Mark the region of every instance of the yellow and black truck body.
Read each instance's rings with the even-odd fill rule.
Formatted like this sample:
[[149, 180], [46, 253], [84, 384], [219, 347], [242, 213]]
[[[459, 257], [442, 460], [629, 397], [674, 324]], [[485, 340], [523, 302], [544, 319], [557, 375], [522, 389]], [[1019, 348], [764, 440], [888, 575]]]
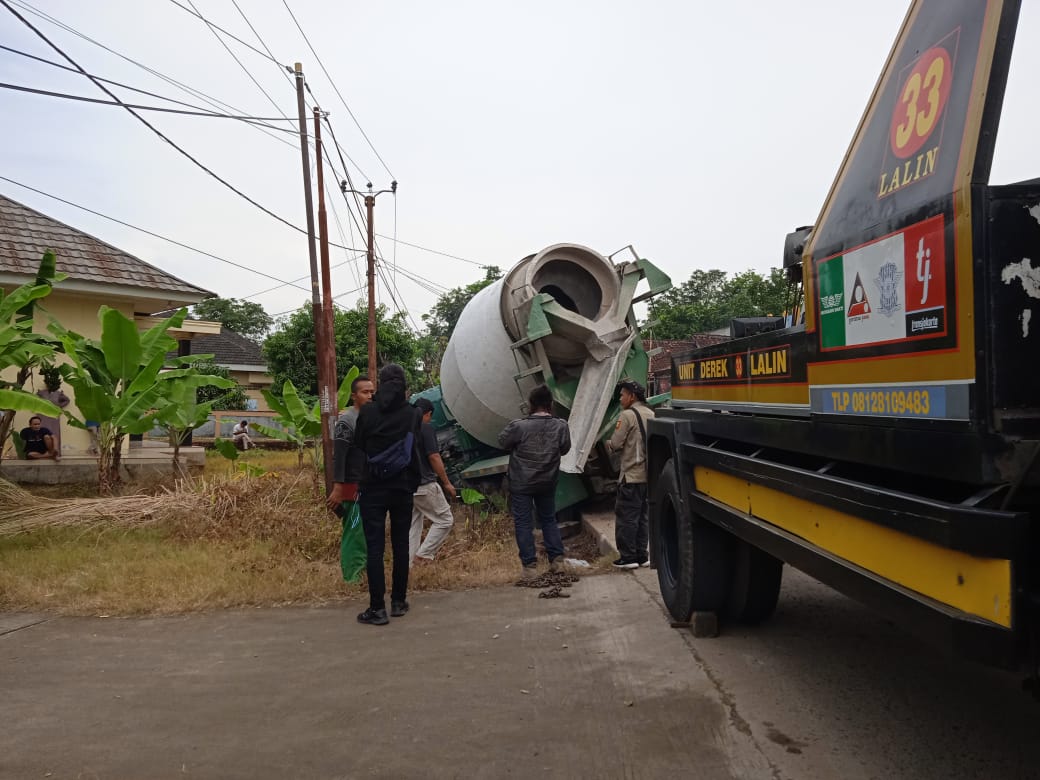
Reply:
[[[1040, 216], [1040, 179], [999, 187], [988, 183], [1019, 9], [1019, 0], [914, 0], [815, 226], [789, 235], [783, 262], [804, 293], [803, 315], [791, 326], [672, 356], [672, 403], [648, 426], [652, 552], [665, 602], [676, 622], [688, 621], [695, 610], [750, 622], [766, 619], [776, 605], [783, 561], [887, 614], [902, 625], [969, 657], [1008, 667], [1036, 657], [1040, 583], [1040, 316]], [[825, 103], [813, 103], [800, 118], [808, 134], [831, 121]]]

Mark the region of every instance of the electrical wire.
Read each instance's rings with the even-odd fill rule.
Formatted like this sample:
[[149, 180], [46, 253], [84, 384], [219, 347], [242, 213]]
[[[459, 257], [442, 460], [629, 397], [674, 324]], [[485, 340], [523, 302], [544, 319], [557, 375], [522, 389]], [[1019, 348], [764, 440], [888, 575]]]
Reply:
[[[135, 104], [130, 104], [117, 100], [110, 101], [101, 99], [63, 93], [0, 82], [0, 88], [45, 96], [103, 105], [117, 106], [127, 109], [144, 110], [183, 115], [237, 120], [249, 123], [257, 123], [284, 120], [278, 117], [257, 117], [225, 114], [208, 111], [201, 111]], [[272, 128], [280, 132], [296, 133], [295, 130], [286, 128]]]
[[242, 198], [273, 218], [300, 233], [308, 235], [307, 231], [295, 225], [262, 205], [211, 170], [185, 150], [170, 139], [153, 125], [133, 110], [123, 104], [115, 94], [85, 71], [80, 65], [49, 39], [29, 21], [15, 10], [7, 0], [0, 0], [0, 4], [4, 6], [59, 54], [86, 76], [101, 90], [120, 103], [132, 115], [167, 143], [205, 172]]
[[483, 263], [416, 244], [398, 239], [396, 235], [392, 237], [376, 233], [377, 236], [394, 242], [430, 253], [468, 263], [485, 269], [491, 267], [487, 264]]
[[[200, 106], [128, 85], [124, 83], [94, 75], [98, 80], [105, 83], [145, 95], [199, 111], [205, 111]], [[75, 68], [4, 45], [0, 44], [0, 49], [30, 59], [43, 63], [62, 70], [79, 74]], [[256, 117], [252, 119], [261, 119]]]
[[[260, 91], [281, 115], [287, 121], [292, 121], [279, 106], [276, 102], [257, 80], [246, 66], [241, 61], [217, 32], [217, 28], [226, 33], [223, 29], [218, 27], [200, 14], [192, 1], [188, 0], [189, 5], [194, 9], [196, 14], [207, 26], [214, 36], [232, 58]], [[176, 5], [183, 8], [176, 0], [170, 0]], [[242, 40], [235, 38], [243, 43]]]
[[280, 283], [283, 286], [292, 286], [309, 293], [311, 289], [284, 280], [251, 267], [235, 262], [168, 237], [153, 231], [146, 229], [73, 202], [4, 176], [0, 174], [0, 179], [64, 204], [113, 222], [177, 246], [237, 268]]
[[[284, 288], [288, 286], [296, 286], [300, 289], [306, 289], [296, 283], [310, 280], [309, 274], [288, 282], [284, 282], [278, 285], [244, 296], [240, 296], [240, 300], [247, 300], [261, 296]], [[350, 262], [354, 259], [353, 257], [331, 266], [329, 270], [334, 270]], [[364, 254], [364, 251], [359, 254]]]
[[[66, 24], [60, 20], [41, 11], [24, 0], [12, 0], [18, 7], [81, 39], [86, 41], [164, 81], [197, 99], [201, 100], [216, 108], [239, 114], [247, 113], [223, 101], [173, 78], [123, 54], [93, 38]], [[277, 141], [294, 149], [298, 148], [294, 143], [271, 133], [262, 127], [254, 125], [261, 132]]]
[[209, 21], [200, 13], [194, 8], [194, 4], [189, 1], [192, 6], [191, 10], [175, 0], [169, 0], [176, 6], [188, 13], [197, 17], [209, 26], [218, 30], [261, 56], [274, 62], [281, 67], [285, 67], [274, 58], [269, 52], [265, 53], [233, 34], [221, 27]]
[[281, 0], [304, 40], [341, 102], [370, 148], [391, 178], [395, 178], [386, 163], [376, 149], [346, 102], [331, 76], [300, 25], [286, 0]]

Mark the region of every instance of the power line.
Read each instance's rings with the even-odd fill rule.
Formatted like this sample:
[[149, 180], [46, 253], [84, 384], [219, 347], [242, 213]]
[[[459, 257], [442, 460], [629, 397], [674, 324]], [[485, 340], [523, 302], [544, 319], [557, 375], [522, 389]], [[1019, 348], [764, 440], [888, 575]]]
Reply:
[[283, 4], [310, 50], [345, 108], [370, 148], [391, 178], [395, 178], [385, 162], [376, 149], [346, 102], [338, 88], [296, 18], [286, 0], [282, 0]]
[[[203, 111], [199, 106], [135, 87], [116, 81], [94, 75], [99, 81], [116, 86], [138, 93], [197, 110]], [[62, 70], [79, 74], [75, 68], [4, 45], [0, 44], [0, 50], [4, 50], [14, 54], [43, 63]]]
[[[310, 280], [309, 274], [298, 278], [289, 282], [284, 282], [278, 285], [245, 296], [241, 296], [242, 301], [258, 297], [265, 294], [276, 291], [288, 286], [296, 286], [300, 289], [308, 289], [296, 284], [299, 282]], [[350, 258], [331, 266], [330, 270], [333, 270], [353, 261], [356, 258]], [[359, 253], [364, 255], [364, 252]]]
[[[200, 14], [192, 1], [192, 0], [187, 1], [195, 11], [196, 15], [204, 22], [217, 40], [256, 86], [286, 121], [291, 121], [270, 95], [257, 80], [215, 30], [220, 29], [225, 32]], [[176, 0], [170, 0], [176, 5], [183, 8]]]
[[487, 264], [437, 250], [416, 244], [401, 240], [395, 237], [392, 237], [376, 233], [378, 237], [382, 238], [407, 246], [434, 254], [472, 264], [482, 268], [489, 268]]
[[277, 64], [281, 67], [287, 67], [278, 62], [270, 53], [265, 53], [233, 34], [221, 27], [209, 21], [204, 17], [195, 9], [193, 3], [191, 10], [175, 0], [169, 1], [186, 12], [197, 17], [211, 27], [216, 29], [263, 57], [269, 59]]
[[[192, 87], [125, 55], [55, 18], [37, 9], [24, 0], [14, 0], [15, 4], [19, 7], [73, 35], [78, 37], [166, 82], [192, 96], [203, 101], [216, 108], [226, 109], [239, 114], [246, 113], [221, 100]], [[272, 134], [261, 126], [254, 125], [258, 131], [268, 135], [280, 143], [286, 144], [291, 148], [298, 148], [292, 142]]]
[[270, 59], [278, 65], [278, 69], [290, 84], [293, 85], [293, 77], [289, 75], [289, 70], [288, 66], [283, 66], [279, 63], [264, 40], [235, 0], [231, 0], [234, 6], [267, 53]]
[[[0, 88], [18, 91], [45, 96], [103, 105], [117, 106], [127, 109], [145, 110], [183, 115], [237, 120], [250, 123], [277, 121], [284, 121], [278, 117], [257, 117], [226, 114], [208, 111], [191, 110], [135, 104], [130, 104], [117, 100], [110, 101], [101, 99], [69, 94], [0, 82]], [[295, 130], [282, 128], [272, 128], [281, 132], [295, 133]]]
[[140, 227], [38, 189], [1, 175], [0, 179], [67, 205], [116, 223], [177, 246], [235, 267], [280, 283], [284, 286], [292, 286], [309, 293], [309, 289], [291, 282], [286, 282], [279, 278], [245, 265], [231, 261], [207, 251], [192, 246], [147, 229]]
[[295, 225], [262, 205], [211, 170], [185, 150], [170, 139], [153, 125], [133, 110], [121, 102], [117, 96], [83, 69], [80, 65], [49, 39], [29, 21], [15, 10], [7, 0], [0, 0], [0, 4], [4, 5], [7, 9], [71, 64], [92, 81], [98, 88], [117, 101], [132, 115], [172, 147], [213, 178], [254, 206], [278, 221], [286, 225], [296, 231], [307, 235], [307, 231]]

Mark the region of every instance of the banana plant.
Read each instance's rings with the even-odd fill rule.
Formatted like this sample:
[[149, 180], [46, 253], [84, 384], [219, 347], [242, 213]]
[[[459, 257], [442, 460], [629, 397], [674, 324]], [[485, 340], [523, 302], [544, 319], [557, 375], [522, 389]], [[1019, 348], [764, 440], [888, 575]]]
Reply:
[[[70, 362], [61, 366], [62, 376], [73, 389], [81, 418], [66, 413], [72, 425], [85, 429], [87, 419], [98, 422], [98, 467], [99, 491], [109, 495], [121, 479], [120, 471], [123, 440], [129, 434], [145, 433], [153, 427], [160, 414], [198, 387], [210, 385], [225, 388], [234, 385], [231, 380], [200, 373], [189, 364], [200, 359], [197, 355], [167, 358], [168, 353], [176, 349], [178, 343], [166, 332], [183, 324], [187, 312], [184, 308], [141, 333], [133, 321], [117, 310], [102, 305], [98, 313], [101, 326], [101, 340], [90, 339], [69, 331], [55, 321], [49, 329], [59, 339]], [[164, 371], [168, 364], [174, 367]]]
[[54, 360], [57, 342], [46, 335], [33, 332], [34, 315], [38, 302], [50, 294], [54, 282], [63, 280], [66, 275], [56, 273], [56, 259], [53, 253], [47, 251], [42, 258], [34, 282], [23, 285], [6, 294], [0, 288], [0, 375], [7, 369], [16, 369], [13, 381], [0, 380], [0, 440], [0, 459], [16, 413], [22, 411], [56, 417], [61, 416], [61, 410], [53, 404], [23, 389], [35, 366]]
[[[281, 425], [280, 429], [259, 424], [255, 424], [256, 429], [263, 435], [294, 444], [298, 455], [298, 465], [302, 468], [305, 455], [310, 447], [315, 474], [321, 470], [321, 448], [313, 445], [322, 435], [320, 401], [309, 408], [301, 399], [297, 389], [291, 380], [286, 380], [283, 386], [281, 399], [267, 389], [261, 391], [270, 408], [276, 413], [275, 420]], [[342, 381], [337, 393], [338, 409], [344, 409], [349, 402], [351, 384], [359, 374], [359, 369], [355, 366], [350, 369]]]
[[198, 403], [195, 387], [182, 382], [176, 382], [170, 387], [163, 407], [159, 409], [156, 419], [157, 425], [165, 430], [173, 450], [173, 467], [175, 475], [182, 476], [186, 475], [180, 464], [179, 457], [180, 447], [193, 430], [207, 422], [218, 399], [208, 402]]

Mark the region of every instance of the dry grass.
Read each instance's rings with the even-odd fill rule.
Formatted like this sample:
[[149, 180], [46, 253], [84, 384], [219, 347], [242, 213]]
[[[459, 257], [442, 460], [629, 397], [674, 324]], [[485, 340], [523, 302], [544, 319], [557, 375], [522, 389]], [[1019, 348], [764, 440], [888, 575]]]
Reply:
[[[222, 460], [207, 463], [207, 476], [195, 483], [182, 483], [148, 494], [113, 497], [54, 499], [0, 483], [0, 610], [39, 610], [68, 614], [127, 615], [173, 613], [227, 607], [319, 603], [361, 596], [366, 588], [343, 582], [338, 565], [340, 523], [313, 494], [313, 473], [296, 469], [294, 452], [247, 452], [248, 461], [282, 469], [251, 478]], [[459, 507], [456, 511], [456, 526], [435, 562], [412, 569], [410, 588], [415, 591], [469, 588], [506, 584], [516, 579], [518, 562], [510, 517], [496, 511], [485, 516]]]

